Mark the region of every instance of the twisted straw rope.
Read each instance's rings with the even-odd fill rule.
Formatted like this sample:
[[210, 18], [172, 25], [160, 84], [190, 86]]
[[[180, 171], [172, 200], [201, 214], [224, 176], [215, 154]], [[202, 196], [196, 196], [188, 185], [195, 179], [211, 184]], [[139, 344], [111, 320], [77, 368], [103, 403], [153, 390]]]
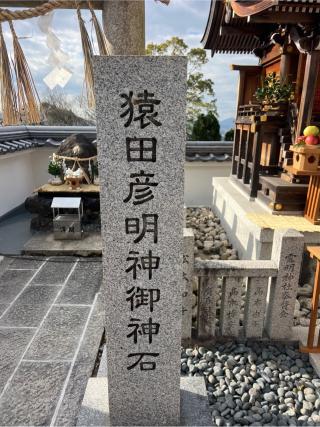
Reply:
[[[0, 22], [28, 19], [41, 16], [53, 10], [53, 9], [62, 8], [70, 2], [70, 0], [48, 0], [47, 2], [41, 5], [35, 7], [22, 10], [18, 10], [14, 11], [8, 9], [0, 8]], [[170, 0], [158, 0], [162, 3], [168, 5], [170, 2]]]
[[71, 2], [68, 0], [49, 0], [49, 1], [41, 5], [32, 8], [21, 10], [17, 10], [13, 11], [8, 9], [4, 9], [0, 8], [0, 22], [15, 20], [19, 20], [32, 18], [36, 17], [41, 16], [57, 8], [63, 8], [67, 4]]

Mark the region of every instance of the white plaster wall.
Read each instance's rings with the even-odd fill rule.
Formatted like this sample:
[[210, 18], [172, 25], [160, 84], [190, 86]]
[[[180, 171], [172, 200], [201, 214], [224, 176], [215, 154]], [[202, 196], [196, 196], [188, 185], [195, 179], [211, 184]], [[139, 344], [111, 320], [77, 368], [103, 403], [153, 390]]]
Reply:
[[[47, 170], [50, 154], [51, 156], [55, 149], [48, 147], [43, 147], [0, 156], [0, 217], [22, 204], [29, 195], [36, 189], [48, 181], [49, 177]], [[185, 162], [185, 206], [212, 206], [212, 177], [228, 177], [230, 174], [231, 162], [228, 161], [219, 163], [214, 162]]]
[[39, 187], [47, 182], [51, 176], [47, 172], [49, 160], [49, 156], [52, 156], [53, 152], [57, 151], [52, 148], [46, 147], [34, 150], [32, 157], [32, 160], [34, 168], [33, 177], [34, 175], [34, 184], [35, 188]]
[[22, 204], [29, 195], [38, 187], [48, 181], [49, 176], [47, 172], [48, 160], [49, 155], [52, 154], [52, 148], [39, 148], [32, 150], [28, 150], [0, 156], [0, 217]]
[[204, 162], [185, 162], [185, 204], [187, 207], [202, 206], [211, 207], [213, 202], [212, 185], [212, 177], [229, 177], [231, 170], [231, 161], [218, 162], [214, 161]]

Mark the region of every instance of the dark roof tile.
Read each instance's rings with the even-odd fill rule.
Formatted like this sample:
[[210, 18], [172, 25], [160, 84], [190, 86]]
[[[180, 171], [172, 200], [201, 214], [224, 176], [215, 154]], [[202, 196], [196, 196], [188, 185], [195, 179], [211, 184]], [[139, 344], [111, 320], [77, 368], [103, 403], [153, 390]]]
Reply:
[[[96, 131], [95, 127], [91, 126], [76, 127], [70, 126], [63, 127], [59, 126], [11, 126], [7, 127], [0, 127], [0, 156], [17, 151], [32, 149], [39, 147], [48, 146], [54, 151], [67, 136], [76, 133], [82, 133], [95, 144], [96, 142]], [[233, 142], [219, 141], [186, 141], [186, 161], [202, 161], [206, 162], [210, 161], [223, 162], [231, 159]]]

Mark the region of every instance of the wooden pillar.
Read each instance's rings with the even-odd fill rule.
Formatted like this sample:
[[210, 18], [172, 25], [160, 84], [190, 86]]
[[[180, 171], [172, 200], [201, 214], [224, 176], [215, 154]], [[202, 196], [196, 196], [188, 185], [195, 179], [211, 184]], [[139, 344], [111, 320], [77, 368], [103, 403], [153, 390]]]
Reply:
[[240, 70], [239, 75], [238, 90], [237, 107], [237, 111], [238, 113], [239, 106], [244, 104], [244, 94], [245, 86], [244, 88], [245, 79], [245, 75], [246, 75], [244, 70]]
[[102, 15], [103, 19], [103, 25], [111, 55], [144, 55], [145, 51], [145, 0], [105, 0], [104, 2]]
[[289, 52], [285, 51], [281, 56], [280, 61], [280, 77], [283, 82], [287, 83], [288, 81], [289, 69], [290, 71], [291, 56]]
[[314, 340], [316, 331], [318, 314], [318, 308], [320, 292], [320, 246], [312, 246], [311, 247], [307, 247], [307, 251], [310, 253], [310, 257], [316, 260], [316, 270], [314, 282], [313, 293], [311, 305], [311, 312], [309, 329], [307, 342], [307, 346], [300, 346], [300, 351], [308, 353], [320, 353], [320, 335], [318, 331], [317, 343], [315, 345]]
[[319, 69], [320, 51], [313, 51], [307, 54], [306, 64], [304, 76], [303, 86], [299, 111], [297, 129], [297, 135], [301, 135], [304, 129], [309, 123], [311, 119], [317, 82], [318, 71]]
[[303, 80], [305, 68], [306, 60], [306, 55], [300, 52], [299, 55], [296, 83], [295, 88], [295, 98], [297, 105], [300, 105], [300, 101], [302, 92], [303, 84]]

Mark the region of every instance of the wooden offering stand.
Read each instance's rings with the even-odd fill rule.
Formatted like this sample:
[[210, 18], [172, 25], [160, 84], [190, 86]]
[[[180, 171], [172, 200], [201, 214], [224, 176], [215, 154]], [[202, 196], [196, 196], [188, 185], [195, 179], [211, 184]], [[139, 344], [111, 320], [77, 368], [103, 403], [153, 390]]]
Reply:
[[316, 171], [312, 172], [302, 171], [294, 169], [292, 166], [287, 166], [286, 171], [296, 176], [310, 176], [310, 180], [309, 182], [307, 196], [304, 213], [304, 216], [307, 220], [316, 225], [320, 224], [320, 168]]
[[320, 223], [320, 170], [319, 166], [320, 158], [320, 146], [291, 146], [290, 148], [293, 153], [293, 165], [285, 168], [288, 173], [297, 176], [310, 176], [305, 208], [304, 216], [307, 220], [316, 225]]
[[317, 172], [319, 163], [320, 155], [320, 148], [317, 144], [316, 146], [312, 145], [308, 145], [298, 146], [292, 145], [289, 150], [293, 152], [293, 166], [292, 164], [293, 169], [303, 172]]
[[311, 247], [307, 247], [307, 251], [310, 253], [310, 257], [316, 259], [316, 269], [311, 307], [311, 313], [309, 329], [308, 333], [307, 346], [300, 346], [300, 351], [307, 353], [320, 353], [320, 334], [318, 333], [317, 345], [314, 345], [314, 339], [315, 335], [317, 318], [319, 297], [320, 295], [320, 247], [318, 246]]
[[67, 179], [66, 177], [66, 182], [70, 185], [70, 189], [73, 190], [77, 190], [81, 188], [80, 184], [83, 178], [84, 177], [68, 177]]
[[313, 173], [310, 179], [308, 190], [305, 210], [304, 217], [314, 224], [320, 224], [320, 217], [319, 213], [320, 207], [320, 171]]

